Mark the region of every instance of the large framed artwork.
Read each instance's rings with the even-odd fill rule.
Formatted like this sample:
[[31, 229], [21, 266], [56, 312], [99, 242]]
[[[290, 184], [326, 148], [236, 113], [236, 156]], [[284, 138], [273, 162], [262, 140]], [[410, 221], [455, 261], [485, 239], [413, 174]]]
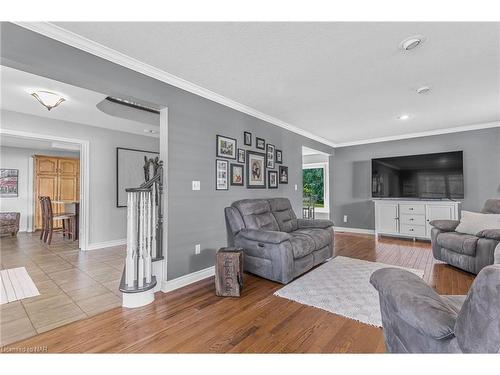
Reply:
[[284, 166], [279, 166], [279, 183], [282, 184], [288, 184], [288, 167]]
[[229, 164], [227, 160], [217, 159], [216, 160], [216, 190], [228, 190], [229, 188], [229, 179], [228, 172], [229, 172], [228, 168]]
[[0, 197], [18, 197], [18, 176], [19, 174], [18, 169], [10, 169], [0, 168]]
[[230, 166], [230, 185], [233, 186], [244, 186], [244, 165], [231, 163]]
[[116, 148], [117, 177], [117, 194], [116, 207], [127, 207], [127, 194], [125, 189], [138, 187], [145, 182], [145, 172], [144, 167], [145, 159], [155, 158], [159, 156], [158, 152], [149, 151], [118, 147]]
[[263, 153], [247, 150], [246, 179], [247, 188], [266, 188], [266, 155]]
[[216, 135], [216, 156], [219, 157], [231, 159], [237, 159], [237, 143], [236, 139], [220, 135]]
[[276, 150], [274, 145], [268, 143], [267, 145], [266, 158], [266, 165], [268, 169], [274, 169], [275, 167], [275, 150]]

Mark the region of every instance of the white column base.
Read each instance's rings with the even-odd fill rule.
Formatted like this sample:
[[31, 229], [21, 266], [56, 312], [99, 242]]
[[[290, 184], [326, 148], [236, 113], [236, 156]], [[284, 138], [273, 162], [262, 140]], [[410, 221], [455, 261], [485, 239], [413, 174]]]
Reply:
[[154, 300], [154, 293], [153, 289], [142, 292], [134, 293], [122, 293], [122, 307], [133, 308], [141, 307], [152, 303]]

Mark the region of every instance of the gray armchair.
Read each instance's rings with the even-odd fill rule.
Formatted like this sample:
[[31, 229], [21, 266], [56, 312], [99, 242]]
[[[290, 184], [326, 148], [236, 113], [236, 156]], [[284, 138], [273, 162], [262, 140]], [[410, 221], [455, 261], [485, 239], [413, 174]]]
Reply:
[[225, 208], [225, 213], [229, 245], [243, 248], [245, 253], [244, 260], [244, 270], [265, 278], [285, 284], [333, 256], [333, 223], [329, 220], [315, 220], [297, 219], [289, 200], [285, 198], [274, 198], [272, 199], [251, 199], [236, 201], [229, 207]]
[[[434, 258], [466, 271], [477, 274], [485, 267], [494, 263], [494, 253], [495, 249], [500, 242], [500, 229], [484, 230], [478, 233], [475, 236], [456, 232], [454, 232], [460, 221], [455, 220], [434, 220], [429, 223], [433, 227], [431, 231], [431, 237], [432, 249]], [[500, 199], [488, 199], [480, 212], [488, 214], [500, 214]]]
[[383, 327], [387, 352], [395, 353], [500, 353], [500, 264], [494, 264], [483, 269], [475, 279], [467, 296], [445, 296], [439, 295], [419, 277], [410, 272], [401, 269], [387, 268], [375, 271], [369, 280], [379, 293]]

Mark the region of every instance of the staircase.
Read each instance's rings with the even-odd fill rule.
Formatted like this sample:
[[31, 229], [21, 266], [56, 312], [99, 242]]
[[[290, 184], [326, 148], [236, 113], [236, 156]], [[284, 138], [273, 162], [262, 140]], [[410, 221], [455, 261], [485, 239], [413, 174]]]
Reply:
[[[154, 298], [154, 289], [157, 284], [156, 276], [154, 274], [154, 262], [163, 260], [163, 221], [162, 206], [163, 184], [163, 164], [158, 158], [150, 159], [145, 158], [144, 170], [145, 174], [145, 182], [139, 187], [126, 189], [127, 195], [127, 251], [125, 265], [119, 289], [123, 294], [123, 307], [140, 307], [152, 302]], [[153, 177], [149, 178], [152, 167]]]

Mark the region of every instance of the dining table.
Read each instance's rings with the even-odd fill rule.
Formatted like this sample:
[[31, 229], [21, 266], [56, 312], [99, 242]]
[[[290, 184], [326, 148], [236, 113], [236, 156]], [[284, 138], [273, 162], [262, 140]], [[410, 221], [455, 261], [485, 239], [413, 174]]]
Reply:
[[79, 239], [79, 219], [80, 203], [79, 201], [69, 200], [53, 200], [52, 202], [53, 204], [57, 204], [64, 205], [64, 212], [67, 213], [74, 213], [75, 215], [75, 228], [77, 228], [76, 232], [73, 237], [74, 242], [75, 241]]

